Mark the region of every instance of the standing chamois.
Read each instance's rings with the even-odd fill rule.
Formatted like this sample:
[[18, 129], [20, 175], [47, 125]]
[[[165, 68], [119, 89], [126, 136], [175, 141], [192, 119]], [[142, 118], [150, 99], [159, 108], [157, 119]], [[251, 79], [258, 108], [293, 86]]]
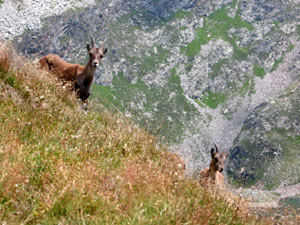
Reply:
[[211, 151], [211, 161], [209, 167], [204, 169], [200, 171], [200, 183], [203, 184], [209, 184], [221, 186], [224, 184], [224, 177], [222, 173], [224, 169], [224, 164], [227, 156], [228, 155], [223, 152], [224, 153], [218, 153], [218, 149], [215, 143], [215, 148], [212, 148]]
[[74, 86], [73, 87], [77, 94], [80, 99], [85, 102], [88, 98], [90, 94], [90, 90], [94, 77], [96, 69], [99, 65], [101, 59], [108, 50], [103, 45], [99, 48], [96, 48], [93, 38], [91, 36], [91, 41], [92, 47], [87, 43], [87, 50], [89, 54], [89, 60], [85, 67], [77, 64], [73, 64], [66, 62], [57, 55], [49, 54], [41, 58], [39, 62], [42, 69], [49, 71], [54, 74], [59, 78], [65, 81], [69, 81], [73, 82]]

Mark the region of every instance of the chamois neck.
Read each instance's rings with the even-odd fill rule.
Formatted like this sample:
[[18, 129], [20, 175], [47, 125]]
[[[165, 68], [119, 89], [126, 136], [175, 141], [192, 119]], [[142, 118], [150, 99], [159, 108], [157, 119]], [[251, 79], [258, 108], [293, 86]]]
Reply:
[[85, 70], [84, 70], [87, 74], [91, 75], [95, 75], [94, 74], [96, 70], [96, 67], [94, 67], [92, 66], [92, 62], [90, 59], [89, 61], [85, 67]]
[[213, 163], [210, 163], [209, 170], [209, 175], [214, 178], [215, 178], [216, 171]]
[[80, 85], [86, 86], [90, 86], [92, 81], [93, 81], [95, 72], [96, 71], [96, 67], [94, 67], [91, 65], [91, 61], [89, 61], [82, 71], [78, 74], [77, 79]]
[[90, 66], [86, 66], [84, 71], [85, 71], [86, 76], [94, 76], [96, 69], [95, 67]]

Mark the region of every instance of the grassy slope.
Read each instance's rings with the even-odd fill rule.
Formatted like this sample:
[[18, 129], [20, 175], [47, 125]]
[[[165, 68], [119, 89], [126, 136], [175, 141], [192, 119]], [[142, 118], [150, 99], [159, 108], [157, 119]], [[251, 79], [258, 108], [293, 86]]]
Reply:
[[248, 210], [241, 201], [234, 201], [215, 191], [202, 189], [197, 183], [184, 177], [179, 167], [180, 161], [177, 156], [169, 154], [158, 148], [156, 139], [122, 118], [119, 114], [111, 115], [102, 109], [100, 113], [91, 110], [85, 114], [76, 99], [66, 90], [45, 72], [37, 70], [32, 64], [17, 56], [0, 43], [0, 155], [0, 221], [9, 224], [95, 224], [261, 224], [248, 215]]

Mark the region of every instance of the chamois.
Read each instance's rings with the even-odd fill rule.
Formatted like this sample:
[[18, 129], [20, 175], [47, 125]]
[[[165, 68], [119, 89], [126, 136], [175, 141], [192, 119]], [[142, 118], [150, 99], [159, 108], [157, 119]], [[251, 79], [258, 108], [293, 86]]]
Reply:
[[85, 67], [77, 64], [73, 64], [66, 62], [57, 55], [49, 54], [41, 58], [39, 62], [41, 68], [51, 72], [52, 73], [62, 80], [66, 81], [70, 81], [74, 84], [73, 88], [76, 92], [79, 98], [84, 102], [86, 102], [90, 94], [90, 90], [94, 77], [96, 69], [99, 65], [101, 59], [107, 51], [103, 44], [100, 48], [96, 48], [93, 38], [91, 36], [91, 47], [87, 43], [87, 50], [89, 54], [89, 60]]
[[218, 153], [218, 148], [215, 143], [215, 148], [212, 148], [211, 151], [211, 161], [209, 167], [204, 169], [200, 171], [200, 183], [205, 184], [211, 184], [221, 186], [224, 184], [224, 177], [222, 173], [222, 172], [224, 169], [224, 163], [228, 154], [222, 153]]

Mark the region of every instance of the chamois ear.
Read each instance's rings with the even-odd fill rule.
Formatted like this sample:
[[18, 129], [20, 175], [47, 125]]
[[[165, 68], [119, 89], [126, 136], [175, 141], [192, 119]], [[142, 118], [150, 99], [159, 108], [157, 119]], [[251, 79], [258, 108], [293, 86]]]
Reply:
[[91, 49], [89, 44], [87, 44], [87, 51], [89, 52]]
[[214, 150], [216, 149], [212, 148], [211, 149], [211, 157], [214, 158], [215, 154]]
[[102, 51], [102, 53], [103, 55], [107, 53], [107, 48], [104, 48]]

